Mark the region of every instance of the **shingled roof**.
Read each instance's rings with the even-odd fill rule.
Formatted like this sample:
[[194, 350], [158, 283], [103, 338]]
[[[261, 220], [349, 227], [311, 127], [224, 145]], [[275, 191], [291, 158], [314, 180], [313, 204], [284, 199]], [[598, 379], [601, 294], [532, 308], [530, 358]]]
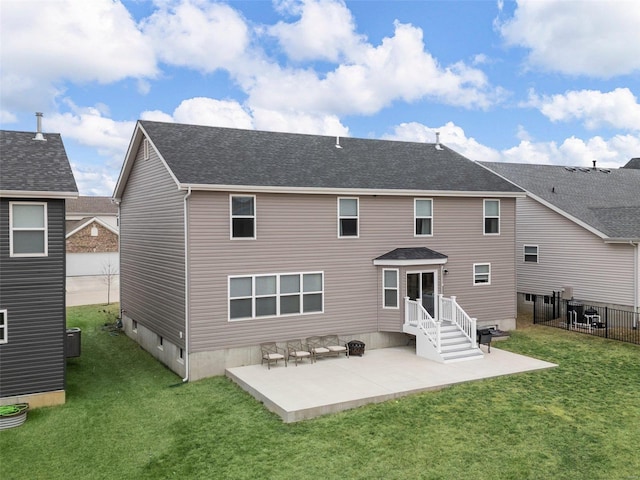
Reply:
[[483, 165], [513, 182], [534, 196], [546, 202], [565, 214], [576, 219], [602, 234], [603, 238], [636, 240], [640, 239], [640, 170], [632, 168], [609, 169], [568, 167], [561, 166], [488, 162], [479, 162]]
[[111, 197], [97, 196], [80, 196], [77, 198], [66, 202], [66, 213], [76, 215], [91, 216], [108, 215], [113, 216], [118, 214], [118, 206], [112, 201]]
[[[362, 189], [379, 191], [437, 191], [518, 194], [521, 190], [447, 147], [438, 148], [433, 144], [351, 138], [339, 138], [339, 148], [337, 137], [259, 131], [144, 121], [140, 121], [132, 142], [133, 149], [145, 134], [174, 175], [180, 187], [233, 186], [262, 187], [277, 189], [300, 189], [341, 190]], [[121, 193], [128, 174], [126, 161], [114, 195]]]
[[4, 196], [22, 196], [41, 197], [45, 196], [68, 197], [75, 197], [77, 193], [77, 187], [60, 134], [45, 134], [46, 141], [34, 139], [36, 133], [0, 130], [0, 193]]

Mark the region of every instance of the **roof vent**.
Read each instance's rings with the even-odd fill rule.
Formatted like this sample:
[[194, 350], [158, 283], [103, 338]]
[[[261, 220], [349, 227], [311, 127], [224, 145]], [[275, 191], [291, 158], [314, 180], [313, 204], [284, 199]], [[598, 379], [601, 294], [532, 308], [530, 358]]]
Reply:
[[609, 169], [605, 169], [601, 168], [600, 170], [599, 168], [599, 171], [606, 174], [610, 174], [611, 172], [611, 170]]
[[441, 144], [440, 143], [440, 132], [435, 132], [436, 136], [436, 140], [435, 149], [438, 150], [443, 150], [443, 148]]
[[592, 161], [593, 165], [592, 169], [595, 171], [596, 169], [596, 165], [597, 161], [595, 160]]
[[42, 130], [42, 121], [43, 113], [39, 112], [36, 112], [37, 124], [37, 130], [36, 135], [33, 140], [43, 141], [47, 141], [46, 140], [43, 135]]
[[565, 169], [566, 170], [570, 172], [575, 172], [577, 168], [571, 167], [566, 166]]
[[581, 167], [579, 169], [581, 172], [588, 173], [590, 172], [590, 169], [589, 168]]
[[343, 148], [340, 144], [340, 137], [338, 136], [336, 136], [336, 141], [335, 148], [341, 149]]

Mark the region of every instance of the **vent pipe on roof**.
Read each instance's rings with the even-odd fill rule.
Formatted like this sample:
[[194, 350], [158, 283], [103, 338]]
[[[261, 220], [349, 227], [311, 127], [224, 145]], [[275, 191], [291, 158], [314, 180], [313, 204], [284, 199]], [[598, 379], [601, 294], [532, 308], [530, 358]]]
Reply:
[[593, 160], [592, 163], [593, 161], [593, 170], [596, 170], [596, 166], [597, 160]]
[[435, 132], [436, 136], [436, 144], [435, 146], [436, 150], [443, 150], [443, 148], [440, 143], [440, 132]]
[[340, 144], [340, 137], [338, 136], [336, 136], [336, 142], [335, 147], [339, 149], [343, 148]]
[[43, 113], [41, 112], [36, 112], [37, 124], [37, 130], [36, 135], [33, 140], [43, 141], [47, 141], [46, 140], [43, 135], [42, 130], [42, 121]]

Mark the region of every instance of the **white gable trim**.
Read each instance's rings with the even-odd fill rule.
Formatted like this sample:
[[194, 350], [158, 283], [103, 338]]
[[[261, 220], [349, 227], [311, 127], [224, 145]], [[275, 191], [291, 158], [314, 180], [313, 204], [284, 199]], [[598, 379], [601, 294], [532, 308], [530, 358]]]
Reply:
[[[178, 181], [175, 175], [140, 123], [141, 122], [137, 122], [130, 144], [128, 148], [122, 168], [114, 191], [113, 198], [118, 202], [120, 201], [126, 184], [136, 159], [136, 156], [145, 137], [148, 139], [150, 145], [156, 153], [161, 162], [175, 183], [177, 188], [181, 189], [181, 185]], [[144, 159], [141, 161], [149, 161]]]
[[105, 228], [117, 235], [119, 235], [119, 232], [111, 226], [107, 224], [107, 223], [96, 217], [92, 217], [75, 228], [64, 236], [68, 238], [89, 225], [95, 222], [101, 225]]

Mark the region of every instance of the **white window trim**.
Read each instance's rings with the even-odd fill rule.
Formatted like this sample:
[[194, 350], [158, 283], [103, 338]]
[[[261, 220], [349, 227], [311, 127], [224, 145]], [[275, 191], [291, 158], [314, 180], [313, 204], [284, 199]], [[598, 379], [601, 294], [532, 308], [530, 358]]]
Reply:
[[[337, 234], [338, 238], [345, 239], [355, 239], [359, 238], [360, 226], [360, 212], [359, 197], [338, 197], [337, 202], [337, 215], [338, 219], [337, 226]], [[357, 214], [354, 216], [340, 216], [340, 200], [356, 200]], [[356, 235], [348, 235], [344, 236], [340, 234], [340, 225], [342, 219], [356, 219]]]
[[145, 137], [143, 140], [143, 160], [148, 160], [150, 157], [150, 149], [149, 142], [148, 138]]
[[[383, 309], [390, 309], [397, 310], [400, 308], [399, 297], [399, 292], [400, 288], [399, 281], [399, 269], [382, 269], [382, 305]], [[385, 284], [385, 274], [388, 270], [396, 273], [396, 287], [387, 287]], [[396, 307], [386, 305], [386, 294], [385, 296], [387, 290], [396, 290]]]
[[[491, 263], [488, 263], [484, 262], [482, 263], [474, 263], [473, 266], [473, 284], [474, 286], [478, 286], [491, 285]], [[485, 265], [489, 267], [489, 269], [488, 273], [483, 273], [477, 274], [476, 271], [476, 267], [479, 266], [485, 266]], [[486, 282], [477, 282], [476, 280], [476, 276], [479, 275], [488, 275], [488, 281]]]
[[8, 316], [7, 309], [1, 309], [0, 312], [0, 328], [3, 332], [3, 336], [4, 340], [0, 339], [0, 344], [4, 344], [8, 343]]
[[[414, 237], [433, 237], [434, 228], [433, 209], [434, 203], [432, 198], [414, 198], [414, 222], [413, 220]], [[416, 231], [416, 222], [418, 218], [422, 219], [431, 218], [431, 234], [418, 234]], [[417, 201], [425, 201], [427, 200], [431, 202], [431, 216], [429, 217], [422, 216], [418, 217], [417, 212]]]
[[[483, 219], [482, 223], [483, 235], [488, 236], [496, 236], [500, 235], [501, 227], [501, 203], [499, 199], [483, 199]], [[486, 233], [485, 222], [486, 218], [498, 218], [498, 231], [495, 233]], [[498, 202], [498, 213], [497, 217], [495, 216], [487, 216], [486, 211], [486, 205], [488, 201], [494, 202]]]
[[[10, 245], [10, 257], [48, 257], [48, 204], [45, 202], [10, 202], [9, 207]], [[44, 228], [23, 228], [13, 229], [13, 205], [42, 205], [44, 208]], [[13, 233], [16, 231], [44, 231], [44, 253], [14, 253], [14, 237]]]
[[[256, 195], [246, 194], [229, 194], [229, 211], [230, 215], [229, 228], [230, 239], [243, 241], [244, 240], [257, 240], [257, 202]], [[233, 222], [234, 218], [249, 218], [253, 219], [253, 237], [233, 237]], [[254, 215], [233, 215], [233, 197], [249, 197], [253, 198], [253, 205]]]
[[[526, 263], [533, 263], [538, 264], [539, 262], [539, 246], [537, 245], [525, 245], [527, 244], [523, 245], [523, 262]], [[530, 247], [535, 247], [536, 251], [535, 256], [535, 262], [533, 261], [527, 261], [526, 259], [527, 255], [531, 256], [535, 255], [531, 253], [527, 254], [526, 251], [526, 247], [532, 248]]]
[[[324, 271], [307, 271], [303, 272], [271, 273], [262, 274], [240, 275], [229, 275], [227, 281], [228, 285], [227, 298], [227, 318], [229, 322], [238, 322], [276, 318], [298, 316], [315, 315], [324, 313], [325, 296], [325, 278]], [[252, 296], [233, 297], [233, 300], [240, 299], [252, 299], [252, 317], [231, 318], [231, 280], [237, 278], [251, 278], [252, 282]], [[280, 278], [289, 275], [300, 275], [300, 290], [298, 293], [300, 296], [300, 312], [283, 314], [280, 313], [280, 302], [281, 296], [291, 296], [295, 293], [286, 293], [282, 294], [280, 290]], [[276, 293], [272, 295], [256, 295], [256, 278], [274, 276], [276, 277]], [[256, 299], [276, 296], [276, 314], [256, 316]], [[303, 303], [305, 294], [322, 294], [321, 311], [304, 312]], [[321, 274], [321, 290], [305, 292], [303, 283], [304, 279], [304, 275], [312, 275], [315, 274]]]

